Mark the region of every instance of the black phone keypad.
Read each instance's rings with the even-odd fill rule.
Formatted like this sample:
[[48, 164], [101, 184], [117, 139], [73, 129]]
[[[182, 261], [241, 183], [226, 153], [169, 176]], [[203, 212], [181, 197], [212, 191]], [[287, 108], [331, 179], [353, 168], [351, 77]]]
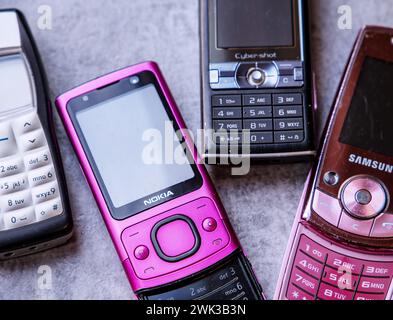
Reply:
[[[262, 94], [217, 95], [212, 97], [212, 106], [213, 128], [217, 135], [216, 143], [221, 144], [229, 144], [241, 141], [244, 144], [272, 144], [299, 143], [303, 141], [305, 137], [304, 129], [303, 98], [303, 93], [286, 93], [282, 94], [268, 93]], [[244, 129], [250, 132], [249, 138], [251, 140], [247, 142], [246, 137], [240, 138]], [[236, 131], [239, 136], [239, 139], [233, 138]]]

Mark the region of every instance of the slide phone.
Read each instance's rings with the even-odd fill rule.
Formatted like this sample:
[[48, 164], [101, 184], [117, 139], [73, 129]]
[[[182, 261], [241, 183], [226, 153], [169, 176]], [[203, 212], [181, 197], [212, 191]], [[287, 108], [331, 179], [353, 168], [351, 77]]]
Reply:
[[[244, 256], [221, 203], [204, 166], [200, 164], [194, 145], [187, 134], [184, 122], [157, 65], [152, 61], [120, 70], [87, 83], [60, 96], [56, 102], [60, 114], [118, 253], [133, 289], [140, 299], [170, 300], [195, 299], [224, 300], [263, 299], [262, 291], [247, 260]], [[154, 142], [149, 140], [158, 135], [164, 142], [173, 141], [172, 149], [165, 155], [172, 159], [179, 159], [170, 163], [155, 159], [150, 165], [143, 156], [152, 154], [146, 148]], [[161, 143], [157, 146], [163, 151]]]
[[334, 107], [330, 116], [324, 142], [317, 165], [309, 177], [299, 209], [285, 257], [276, 293], [275, 299], [305, 300], [391, 300], [393, 289], [392, 283], [393, 269], [393, 204], [391, 200], [393, 193], [393, 128], [391, 121], [393, 114], [393, 29], [369, 26], [360, 33], [339, 89]]
[[72, 235], [72, 221], [64, 174], [53, 125], [53, 119], [44, 70], [27, 24], [21, 13], [15, 10], [0, 10], [0, 174], [0, 260], [16, 257], [40, 251], [65, 243]]
[[202, 124], [204, 131], [204, 142], [205, 158], [226, 159], [246, 156], [255, 159], [276, 161], [281, 160], [301, 160], [314, 157], [316, 153], [314, 144], [313, 107], [316, 103], [310, 63], [308, 9], [308, 0], [200, 0], [200, 26], [202, 93]]

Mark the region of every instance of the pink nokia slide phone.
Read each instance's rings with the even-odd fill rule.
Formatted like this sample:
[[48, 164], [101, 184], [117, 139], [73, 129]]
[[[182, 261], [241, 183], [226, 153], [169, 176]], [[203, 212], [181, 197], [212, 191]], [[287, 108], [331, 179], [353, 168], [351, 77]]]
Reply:
[[391, 300], [393, 289], [392, 285], [393, 267], [393, 204], [391, 200], [393, 190], [393, 30], [379, 27], [366, 27], [360, 34], [356, 43], [334, 105], [328, 125], [318, 164], [309, 177], [284, 260], [275, 298], [295, 300]]
[[[108, 229], [132, 287], [139, 299], [154, 300], [263, 300], [262, 290], [255, 277], [250, 264], [244, 255], [220, 201], [204, 166], [200, 164], [195, 147], [188, 135], [183, 120], [157, 65], [152, 61], [120, 70], [82, 85], [60, 96], [56, 102], [59, 112]], [[169, 162], [156, 158], [164, 150], [166, 155], [161, 158], [171, 158]], [[149, 158], [154, 152], [154, 141], [159, 143], [155, 157]], [[164, 142], [172, 144], [171, 148], [163, 147]]]

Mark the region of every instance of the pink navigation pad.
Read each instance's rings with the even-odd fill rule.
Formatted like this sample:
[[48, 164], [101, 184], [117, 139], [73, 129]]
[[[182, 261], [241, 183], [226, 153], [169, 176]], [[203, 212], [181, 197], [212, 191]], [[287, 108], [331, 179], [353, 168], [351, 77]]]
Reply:
[[156, 235], [157, 240], [158, 244], [165, 255], [169, 257], [177, 257], [191, 251], [194, 247], [196, 242], [196, 238], [190, 226], [186, 221], [180, 220], [175, 220], [164, 225], [159, 228]]

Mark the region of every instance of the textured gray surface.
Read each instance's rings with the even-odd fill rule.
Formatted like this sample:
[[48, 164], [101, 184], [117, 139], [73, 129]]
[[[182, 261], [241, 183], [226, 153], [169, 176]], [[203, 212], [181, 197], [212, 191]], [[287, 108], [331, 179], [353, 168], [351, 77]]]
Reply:
[[[189, 127], [194, 131], [200, 126], [198, 21], [196, 0], [45, 0], [53, 8], [53, 31], [44, 31], [37, 28], [38, 8], [43, 2], [39, 0], [1, 0], [0, 8], [16, 7], [24, 12], [31, 26], [45, 64], [53, 97], [87, 80], [121, 67], [152, 59], [159, 63], [164, 73]], [[131, 299], [133, 295], [92, 196], [83, 178], [76, 158], [61, 126], [57, 120], [59, 138], [66, 170], [75, 222], [75, 236], [70, 244], [44, 253], [0, 264], [0, 299]], [[254, 166], [248, 176], [233, 179], [226, 168], [211, 169], [212, 176], [237, 233], [253, 264], [268, 297], [272, 297], [292, 223], [310, 164]], [[360, 27], [365, 24], [393, 25], [393, 0], [313, 0], [313, 57], [315, 62], [319, 92], [320, 122], [323, 123], [331, 104], [353, 42]], [[337, 26], [337, 7], [348, 3], [353, 9], [353, 30], [340, 30]], [[53, 285], [51, 290], [39, 289], [37, 272], [40, 265], [49, 265], [52, 270]]]

